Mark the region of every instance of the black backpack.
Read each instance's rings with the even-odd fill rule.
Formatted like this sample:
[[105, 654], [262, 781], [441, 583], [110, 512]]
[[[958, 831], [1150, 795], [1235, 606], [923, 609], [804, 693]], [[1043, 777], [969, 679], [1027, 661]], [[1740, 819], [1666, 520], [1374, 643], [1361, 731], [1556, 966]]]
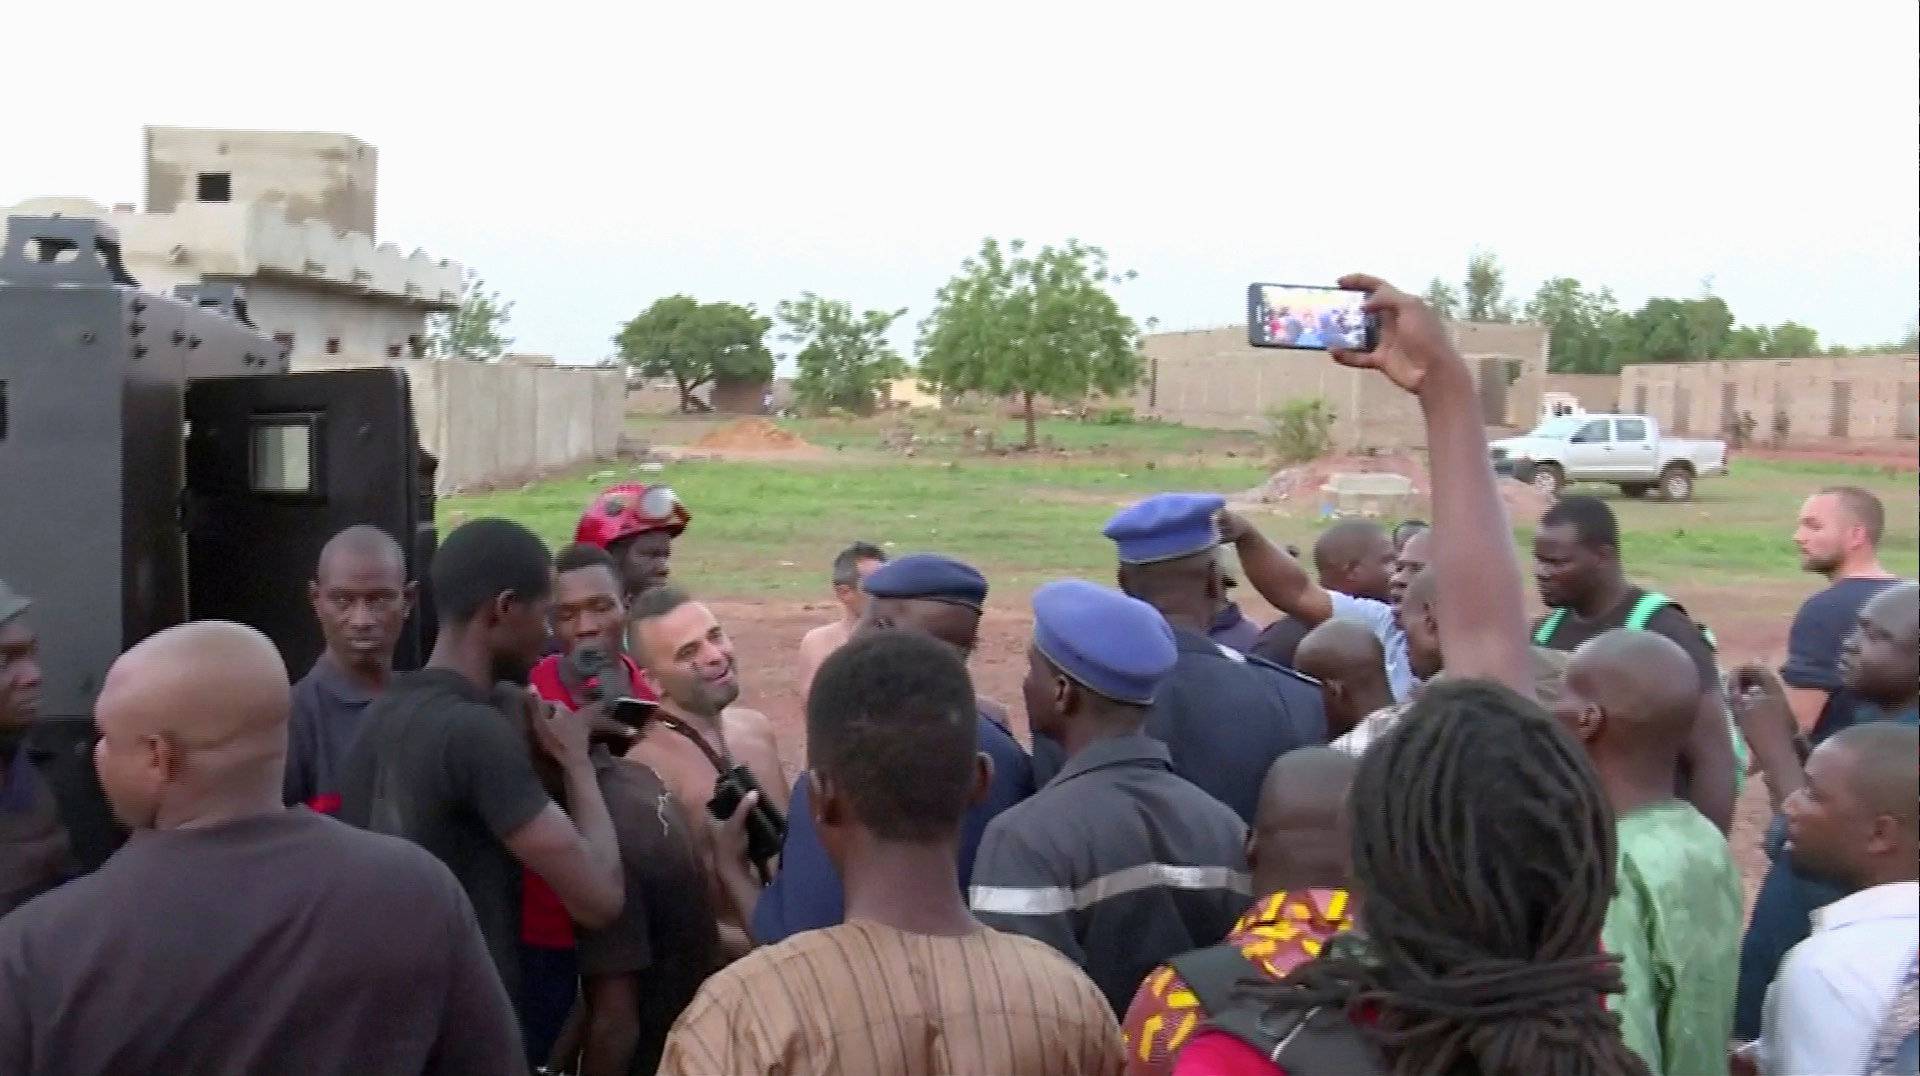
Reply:
[[1210, 1026], [1246, 1043], [1292, 1076], [1385, 1076], [1386, 1068], [1379, 1052], [1341, 1011], [1316, 1008], [1276, 1014], [1266, 1004], [1245, 999], [1236, 988], [1241, 981], [1266, 977], [1266, 972], [1247, 959], [1235, 945], [1223, 944], [1188, 952], [1169, 962], [1208, 1016]]

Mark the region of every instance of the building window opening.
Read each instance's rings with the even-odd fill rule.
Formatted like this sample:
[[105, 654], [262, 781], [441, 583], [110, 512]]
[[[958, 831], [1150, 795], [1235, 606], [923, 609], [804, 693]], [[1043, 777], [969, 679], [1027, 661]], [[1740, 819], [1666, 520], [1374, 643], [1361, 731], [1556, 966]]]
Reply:
[[340, 351], [340, 339], [337, 337], [331, 337], [327, 339], [325, 347], [326, 353], [330, 355], [337, 355]]
[[224, 203], [232, 201], [231, 173], [221, 172], [219, 173], [199, 173], [197, 177], [197, 200], [204, 203]]

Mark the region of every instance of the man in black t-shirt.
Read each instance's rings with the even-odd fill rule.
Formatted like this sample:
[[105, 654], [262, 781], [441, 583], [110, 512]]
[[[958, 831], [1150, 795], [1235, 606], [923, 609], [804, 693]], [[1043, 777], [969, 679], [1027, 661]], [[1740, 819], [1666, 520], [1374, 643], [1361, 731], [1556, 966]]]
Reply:
[[503, 1076], [524, 1071], [511, 1010], [460, 887], [444, 865], [405, 841], [359, 831], [281, 801], [289, 705], [287, 671], [270, 642], [250, 627], [203, 621], [157, 633], [114, 662], [95, 705], [101, 737], [94, 758], [107, 799], [133, 835], [101, 868], [0, 918], [0, 1071], [10, 1076], [160, 1076], [175, 1073], [425, 1074]]
[[[606, 926], [621, 910], [624, 886], [617, 843], [588, 753], [586, 716], [555, 709], [523, 693], [526, 713], [509, 717], [491, 704], [491, 686], [502, 680], [523, 685], [545, 642], [552, 583], [550, 554], [535, 535], [511, 521], [482, 519], [454, 530], [437, 551], [431, 570], [434, 602], [442, 623], [428, 666], [401, 679], [367, 710], [359, 737], [341, 768], [341, 818], [354, 825], [410, 839], [440, 857], [464, 886], [509, 995], [519, 999], [519, 924], [522, 867], [534, 871], [551, 886], [575, 921], [589, 927]], [[529, 722], [542, 748], [559, 764], [572, 819], [546, 793], [535, 772], [522, 730]]]
[[1649, 613], [1648, 592], [1627, 582], [1621, 560], [1618, 522], [1610, 508], [1595, 497], [1571, 496], [1561, 499], [1543, 515], [1534, 539], [1536, 580], [1541, 597], [1552, 612], [1534, 625], [1534, 644], [1568, 653], [1589, 639], [1614, 629], [1635, 628], [1659, 633], [1679, 645], [1693, 661], [1700, 678], [1699, 707], [1693, 731], [1680, 757], [1677, 791], [1724, 832], [1730, 831], [1737, 785], [1731, 729], [1726, 716], [1714, 651], [1704, 631], [1676, 604], [1667, 601]]

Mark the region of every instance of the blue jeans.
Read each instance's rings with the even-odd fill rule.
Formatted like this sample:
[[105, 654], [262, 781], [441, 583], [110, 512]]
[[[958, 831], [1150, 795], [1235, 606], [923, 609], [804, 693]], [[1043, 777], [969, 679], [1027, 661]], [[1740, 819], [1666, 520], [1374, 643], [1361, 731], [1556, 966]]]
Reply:
[[1781, 855], [1785, 835], [1784, 819], [1777, 814], [1766, 836], [1765, 849], [1773, 862], [1762, 884], [1742, 946], [1733, 1030], [1737, 1037], [1750, 1040], [1760, 1037], [1765, 995], [1788, 951], [1810, 935], [1812, 911], [1839, 899], [1845, 893], [1830, 884], [1801, 876], [1795, 869], [1790, 856]]

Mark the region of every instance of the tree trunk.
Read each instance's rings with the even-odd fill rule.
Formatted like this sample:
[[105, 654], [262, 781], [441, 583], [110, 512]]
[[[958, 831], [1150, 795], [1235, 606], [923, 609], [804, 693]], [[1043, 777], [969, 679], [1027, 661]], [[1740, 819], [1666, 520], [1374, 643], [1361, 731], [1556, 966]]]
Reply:
[[1022, 393], [1024, 411], [1025, 433], [1025, 440], [1024, 447], [1026, 451], [1034, 451], [1037, 447], [1037, 441], [1036, 420], [1034, 406], [1034, 393], [1029, 390]]
[[675, 378], [679, 394], [679, 411], [684, 414], [692, 412], [691, 387], [683, 376], [676, 375]]

